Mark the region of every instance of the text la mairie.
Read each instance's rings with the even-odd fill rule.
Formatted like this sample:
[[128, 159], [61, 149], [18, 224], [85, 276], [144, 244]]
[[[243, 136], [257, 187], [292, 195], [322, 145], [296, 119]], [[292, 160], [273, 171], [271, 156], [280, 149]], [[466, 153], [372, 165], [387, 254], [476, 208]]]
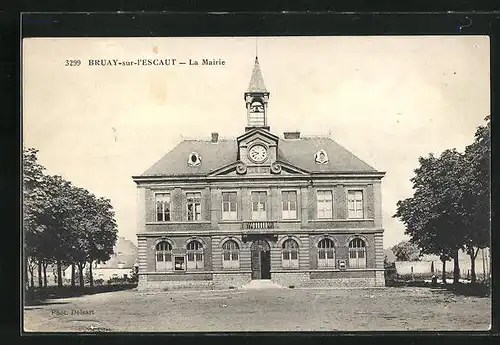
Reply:
[[141, 175], [132, 177], [137, 184], [139, 217], [137, 233], [138, 238], [139, 288], [238, 288], [255, 280], [267, 279], [285, 287], [326, 286], [384, 286], [384, 263], [381, 200], [381, 183], [384, 173], [377, 171], [328, 137], [304, 138], [297, 132], [285, 132], [283, 139], [272, 133], [268, 124], [267, 109], [270, 94], [265, 86], [257, 57], [249, 85], [244, 95], [247, 117], [247, 128], [236, 140], [219, 139], [217, 133], [212, 133], [211, 140], [184, 140]]

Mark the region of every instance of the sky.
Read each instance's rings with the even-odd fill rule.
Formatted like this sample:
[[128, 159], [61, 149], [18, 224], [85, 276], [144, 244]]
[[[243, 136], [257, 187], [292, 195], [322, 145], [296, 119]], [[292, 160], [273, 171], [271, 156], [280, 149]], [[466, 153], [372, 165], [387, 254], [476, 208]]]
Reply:
[[[218, 132], [220, 138], [235, 138], [244, 132], [246, 112], [243, 94], [249, 83], [257, 49], [264, 81], [269, 92], [268, 121], [272, 132], [280, 136], [285, 131], [300, 130], [302, 136], [329, 136], [376, 169], [387, 173], [382, 182], [382, 205], [385, 248], [407, 239], [402, 222], [393, 217], [397, 201], [413, 196], [411, 179], [417, 166], [419, 157], [453, 148], [461, 150], [472, 141], [476, 129], [490, 113], [489, 37], [485, 36], [457, 36], [258, 37], [188, 38], [32, 38], [23, 40], [23, 146], [39, 149], [39, 161], [46, 169], [46, 173], [60, 175], [100, 197], [110, 198], [116, 213], [119, 234], [136, 243], [136, 186], [131, 176], [139, 175], [184, 139], [210, 139], [211, 132]], [[124, 61], [142, 59], [176, 59], [175, 66], [89, 66], [88, 59], [117, 59]], [[225, 60], [224, 66], [178, 65], [182, 61], [206, 59]], [[65, 66], [67, 60], [81, 60], [80, 66]]]

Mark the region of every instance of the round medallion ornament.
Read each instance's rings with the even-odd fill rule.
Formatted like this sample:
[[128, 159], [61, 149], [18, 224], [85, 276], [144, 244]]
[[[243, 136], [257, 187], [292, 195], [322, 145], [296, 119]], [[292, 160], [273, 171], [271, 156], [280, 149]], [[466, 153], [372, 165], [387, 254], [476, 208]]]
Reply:
[[271, 166], [271, 172], [275, 174], [277, 174], [281, 173], [282, 168], [280, 164], [276, 162], [273, 162]]
[[247, 170], [247, 166], [243, 163], [241, 163], [236, 166], [236, 172], [239, 174], [245, 174]]

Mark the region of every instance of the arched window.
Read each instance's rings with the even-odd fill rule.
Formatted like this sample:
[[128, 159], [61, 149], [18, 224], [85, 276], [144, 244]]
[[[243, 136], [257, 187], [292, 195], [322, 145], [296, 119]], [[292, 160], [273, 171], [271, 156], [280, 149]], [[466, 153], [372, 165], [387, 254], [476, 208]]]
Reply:
[[299, 247], [296, 241], [292, 239], [288, 239], [283, 243], [282, 248], [282, 267], [285, 268], [297, 268], [299, 267], [298, 262], [298, 249]]
[[162, 241], [158, 243], [157, 244], [155, 249], [156, 259], [156, 270], [159, 271], [171, 270], [173, 269], [172, 260], [172, 246], [166, 241]]
[[186, 249], [187, 247], [187, 269], [203, 269], [204, 267], [203, 254], [203, 247], [201, 243], [199, 241], [193, 240], [188, 243]]
[[356, 239], [351, 240], [349, 244], [349, 268], [366, 268], [366, 246], [363, 240], [359, 238], [354, 238]]
[[318, 244], [318, 267], [330, 267], [334, 268], [335, 266], [335, 252], [334, 243], [331, 239], [327, 238], [321, 240]]
[[237, 243], [233, 240], [229, 240], [225, 242], [224, 243], [222, 247], [223, 251], [223, 268], [239, 268], [239, 247]]

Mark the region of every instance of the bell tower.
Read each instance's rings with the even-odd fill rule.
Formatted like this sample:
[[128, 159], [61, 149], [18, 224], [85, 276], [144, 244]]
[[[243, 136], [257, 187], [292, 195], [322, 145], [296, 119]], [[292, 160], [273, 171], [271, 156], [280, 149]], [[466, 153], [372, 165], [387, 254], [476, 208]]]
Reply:
[[257, 128], [261, 128], [269, 131], [270, 127], [268, 125], [267, 114], [269, 94], [265, 86], [259, 64], [258, 57], [256, 56], [253, 70], [250, 82], [247, 90], [244, 94], [244, 98], [246, 103], [247, 115], [247, 125], [245, 129], [247, 131]]

